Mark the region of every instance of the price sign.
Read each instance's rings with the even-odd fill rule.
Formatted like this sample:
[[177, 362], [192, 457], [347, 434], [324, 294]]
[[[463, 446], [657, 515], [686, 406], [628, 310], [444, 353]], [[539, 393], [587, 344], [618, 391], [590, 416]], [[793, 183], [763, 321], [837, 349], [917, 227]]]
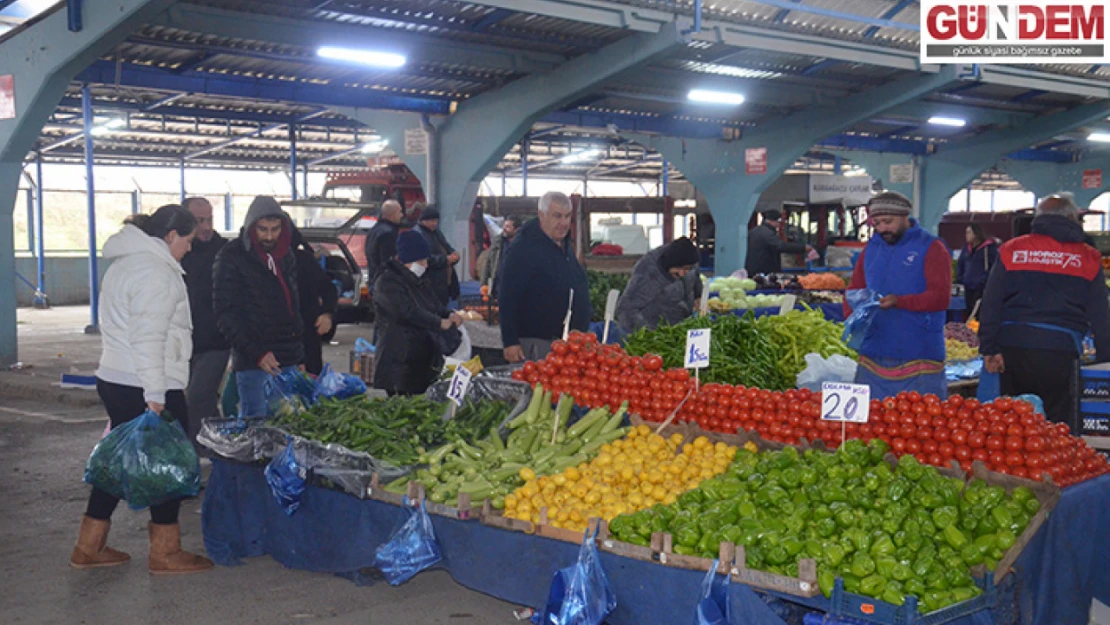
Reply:
[[822, 387], [822, 420], [861, 423], [866, 423], [869, 417], [870, 399], [870, 387], [866, 385], [836, 382], [823, 382]]
[[458, 406], [462, 407], [466, 394], [466, 392], [473, 376], [472, 372], [464, 366], [458, 365], [455, 369], [448, 391], [448, 398]]
[[780, 306], [779, 315], [783, 315], [790, 311], [794, 310], [798, 298], [792, 294], [788, 294], [783, 297], [783, 300]]
[[683, 367], [697, 369], [709, 367], [710, 352], [710, 343], [711, 329], [692, 329], [687, 331], [687, 337], [685, 353], [685, 363]]

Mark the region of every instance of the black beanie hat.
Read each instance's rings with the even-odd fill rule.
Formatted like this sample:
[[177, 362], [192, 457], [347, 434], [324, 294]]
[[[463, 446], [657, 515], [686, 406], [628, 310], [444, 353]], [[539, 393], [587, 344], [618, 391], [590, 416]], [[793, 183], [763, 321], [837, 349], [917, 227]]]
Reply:
[[662, 265], [665, 270], [670, 268], [694, 265], [700, 264], [700, 256], [694, 244], [687, 237], [680, 237], [666, 246], [661, 255], [661, 261]]
[[769, 220], [776, 221], [782, 217], [782, 213], [779, 209], [773, 208], [762, 212], [763, 220]]

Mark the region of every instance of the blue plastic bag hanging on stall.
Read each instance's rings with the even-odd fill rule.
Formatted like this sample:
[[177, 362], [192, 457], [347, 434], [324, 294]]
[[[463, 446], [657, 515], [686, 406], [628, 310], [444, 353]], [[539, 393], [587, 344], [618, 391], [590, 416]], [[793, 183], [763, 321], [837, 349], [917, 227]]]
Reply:
[[441, 551], [437, 542], [431, 520], [426, 509], [425, 503], [422, 499], [417, 506], [410, 506], [408, 498], [404, 497], [402, 508], [411, 511], [406, 521], [393, 533], [388, 542], [380, 546], [376, 552], [375, 566], [382, 572], [390, 584], [396, 586], [406, 582], [420, 572], [434, 565], [442, 559]]
[[264, 384], [264, 392], [270, 416], [280, 416], [291, 412], [296, 414], [314, 405], [316, 401], [316, 384], [303, 373], [295, 369], [288, 369], [275, 376], [268, 377]]
[[197, 495], [201, 485], [199, 461], [195, 449], [177, 420], [170, 422], [150, 410], [146, 410], [142, 415], [115, 428], [100, 440], [89, 457], [84, 474], [84, 481], [101, 490], [127, 501], [130, 507], [137, 510], [169, 501]]
[[617, 605], [616, 597], [607, 576], [601, 566], [599, 553], [596, 546], [597, 528], [592, 531], [587, 531], [575, 565], [559, 570], [553, 578], [547, 603], [540, 621], [541, 625], [600, 625]]
[[845, 299], [854, 312], [845, 321], [845, 326], [842, 338], [849, 348], [859, 351], [871, 329], [875, 315], [879, 310], [881, 295], [869, 289], [853, 289], [845, 291]]
[[273, 458], [264, 471], [265, 477], [273, 495], [283, 510], [288, 515], [292, 515], [299, 507], [306, 485], [307, 472], [303, 465], [296, 459], [294, 445], [291, 440], [283, 451]]
[[700, 600], [697, 605], [693, 625], [726, 625], [730, 624], [728, 593], [731, 574], [727, 573], [722, 576], [718, 576], [718, 560], [714, 560], [712, 565], [703, 581]]
[[366, 393], [367, 388], [364, 382], [356, 376], [338, 372], [331, 368], [330, 364], [326, 364], [317, 379], [315, 388], [316, 396], [340, 399], [344, 399], [361, 395]]
[[1035, 413], [1044, 416], [1045, 414], [1045, 410], [1043, 400], [1038, 396], [1034, 394], [1024, 394], [1016, 397], [1013, 399], [1026, 401], [1033, 405]]

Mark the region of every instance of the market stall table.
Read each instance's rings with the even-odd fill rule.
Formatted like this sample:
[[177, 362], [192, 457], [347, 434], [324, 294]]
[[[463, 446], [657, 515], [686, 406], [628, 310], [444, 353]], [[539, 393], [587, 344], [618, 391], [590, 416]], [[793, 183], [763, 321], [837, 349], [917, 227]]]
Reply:
[[[261, 467], [215, 459], [203, 502], [202, 517], [205, 544], [210, 557], [223, 566], [240, 564], [242, 558], [269, 555], [287, 567], [346, 575], [373, 566], [375, 550], [401, 521], [402, 510], [390, 504], [358, 498], [315, 486], [307, 487], [298, 510], [291, 516], [284, 513], [271, 494]], [[1110, 524], [1110, 475], [1067, 489], [1053, 513], [1015, 564], [1017, 601], [1005, 601], [997, 609], [951, 622], [957, 625], [1021, 624], [1086, 625], [1092, 597], [1110, 604], [1110, 541], [1099, 539]], [[445, 558], [441, 564], [462, 585], [511, 602], [538, 608], [544, 604], [553, 572], [574, 562], [578, 545], [486, 526], [475, 520], [463, 521], [433, 515], [433, 524]], [[602, 562], [618, 596], [618, 607], [608, 620], [611, 625], [690, 622], [703, 574], [629, 559], [602, 552]], [[783, 625], [784, 621], [749, 588], [736, 582], [729, 587], [734, 624]], [[814, 606], [828, 605], [818, 598]]]

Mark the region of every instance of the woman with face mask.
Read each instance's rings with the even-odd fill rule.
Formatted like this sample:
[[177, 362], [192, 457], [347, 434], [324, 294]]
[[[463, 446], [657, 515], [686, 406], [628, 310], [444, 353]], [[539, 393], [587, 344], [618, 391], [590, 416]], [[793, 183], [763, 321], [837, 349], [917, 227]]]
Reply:
[[[108, 239], [103, 247], [104, 259], [112, 261], [103, 280], [99, 302], [102, 352], [96, 374], [98, 391], [113, 429], [138, 417], [146, 411], [167, 412], [186, 429], [188, 423], [185, 393], [192, 350], [190, 307], [180, 261], [190, 250], [197, 225], [196, 217], [178, 205], [166, 205], [149, 215], [135, 215], [127, 220], [122, 230]], [[178, 523], [179, 499], [151, 506], [149, 530], [150, 546], [148, 567], [151, 573], [162, 574], [201, 572], [213, 568], [212, 560], [182, 550]], [[70, 561], [75, 568], [107, 567], [126, 563], [131, 556], [106, 546], [111, 517], [120, 500], [109, 493], [93, 488]]]
[[373, 300], [376, 316], [376, 355], [374, 387], [386, 391], [391, 395], [411, 395], [423, 393], [438, 377], [444, 362], [444, 356], [434, 337], [434, 333], [459, 327], [463, 321], [458, 314], [450, 312], [442, 305], [425, 277], [430, 253], [426, 240], [416, 231], [401, 233], [397, 241], [397, 256], [389, 261], [376, 282]]

